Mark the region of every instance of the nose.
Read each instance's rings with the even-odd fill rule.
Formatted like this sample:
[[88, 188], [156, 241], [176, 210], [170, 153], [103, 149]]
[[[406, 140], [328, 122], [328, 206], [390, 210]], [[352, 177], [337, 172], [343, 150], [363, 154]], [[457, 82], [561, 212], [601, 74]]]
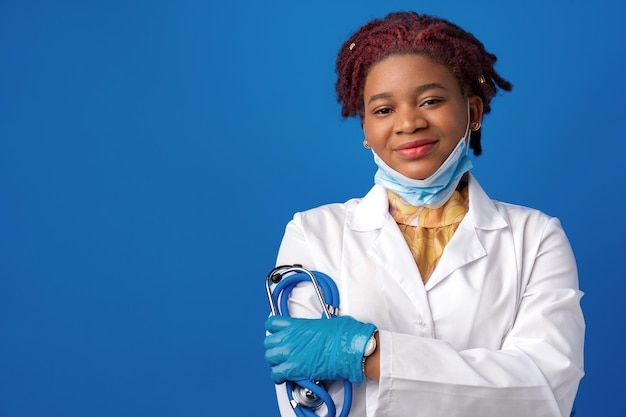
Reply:
[[410, 106], [402, 106], [396, 110], [397, 114], [395, 127], [396, 133], [413, 133], [428, 126], [428, 122], [418, 107]]

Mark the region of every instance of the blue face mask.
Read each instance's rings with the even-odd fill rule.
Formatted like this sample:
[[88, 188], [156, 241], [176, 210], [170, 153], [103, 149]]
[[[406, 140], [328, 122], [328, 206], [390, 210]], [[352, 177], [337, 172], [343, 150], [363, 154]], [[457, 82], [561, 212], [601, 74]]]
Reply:
[[442, 206], [454, 192], [463, 174], [471, 169], [473, 165], [468, 155], [468, 148], [466, 144], [466, 139], [469, 134], [469, 105], [468, 108], [468, 125], [465, 134], [445, 161], [432, 175], [425, 179], [419, 180], [408, 178], [390, 167], [373, 151], [374, 161], [378, 167], [374, 180], [375, 183], [398, 194], [404, 201], [411, 205], [435, 208]]

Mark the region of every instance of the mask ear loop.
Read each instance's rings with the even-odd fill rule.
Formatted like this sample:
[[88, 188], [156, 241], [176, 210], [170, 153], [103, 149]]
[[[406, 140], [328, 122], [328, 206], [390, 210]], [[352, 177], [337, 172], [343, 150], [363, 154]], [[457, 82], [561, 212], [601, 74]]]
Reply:
[[465, 153], [466, 156], [469, 155], [469, 147], [470, 149], [469, 143], [470, 137], [469, 137], [471, 129], [470, 128], [471, 123], [470, 120], [471, 118], [470, 103], [468, 98], [467, 103], [467, 124], [465, 132], [463, 138], [466, 142]]

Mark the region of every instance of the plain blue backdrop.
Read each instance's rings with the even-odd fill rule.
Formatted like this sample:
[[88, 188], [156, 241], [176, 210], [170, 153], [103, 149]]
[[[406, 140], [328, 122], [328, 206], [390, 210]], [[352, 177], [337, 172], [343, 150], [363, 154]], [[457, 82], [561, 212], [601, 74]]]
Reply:
[[475, 34], [498, 57], [497, 70], [514, 84], [514, 92], [497, 96], [483, 126], [484, 155], [476, 159], [473, 171], [493, 198], [535, 207], [560, 218], [576, 253], [587, 323], [586, 372], [576, 402], [578, 416], [623, 416], [626, 362], [622, 340], [626, 317], [625, 305], [623, 176], [624, 158], [626, 8], [621, 0], [435, 1], [197, 1], [35, 1], [0, 0], [0, 417], [215, 416], [218, 405], [229, 409], [225, 416], [277, 415], [273, 386], [263, 356], [263, 322], [269, 310], [264, 291], [264, 278], [273, 265], [284, 227], [295, 211], [363, 195], [372, 185], [374, 166], [356, 121], [341, 119], [334, 93], [334, 62], [339, 45], [359, 26], [390, 11], [410, 9], [447, 18]]

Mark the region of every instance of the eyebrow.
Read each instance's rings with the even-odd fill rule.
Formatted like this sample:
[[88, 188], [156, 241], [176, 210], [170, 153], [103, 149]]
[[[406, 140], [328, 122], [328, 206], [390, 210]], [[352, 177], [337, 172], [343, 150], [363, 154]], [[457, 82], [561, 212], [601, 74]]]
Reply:
[[[446, 90], [448, 89], [441, 84], [437, 83], [430, 83], [415, 87], [415, 91], [418, 95], [426, 91], [434, 89], [441, 89]], [[370, 97], [368, 104], [376, 100], [390, 97], [392, 94], [385, 92], [377, 94]]]

